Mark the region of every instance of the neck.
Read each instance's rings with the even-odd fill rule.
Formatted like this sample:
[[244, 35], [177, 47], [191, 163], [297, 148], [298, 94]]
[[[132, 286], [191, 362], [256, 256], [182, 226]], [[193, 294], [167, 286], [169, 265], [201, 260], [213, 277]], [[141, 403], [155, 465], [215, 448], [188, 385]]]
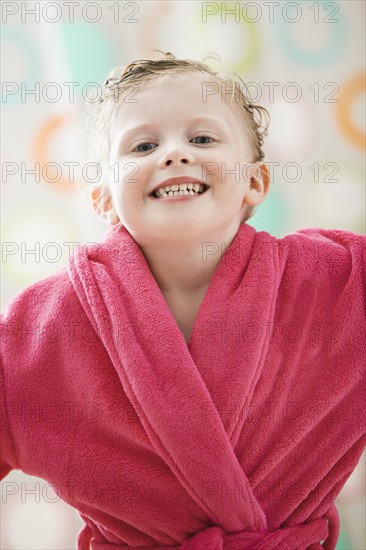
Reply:
[[237, 231], [227, 231], [227, 234], [218, 237], [212, 236], [208, 239], [199, 241], [191, 239], [182, 240], [164, 237], [164, 244], [155, 238], [139, 246], [160, 289], [164, 295], [184, 296], [198, 294], [206, 291], [209, 285], [213, 275], [221, 260], [223, 255], [234, 239]]

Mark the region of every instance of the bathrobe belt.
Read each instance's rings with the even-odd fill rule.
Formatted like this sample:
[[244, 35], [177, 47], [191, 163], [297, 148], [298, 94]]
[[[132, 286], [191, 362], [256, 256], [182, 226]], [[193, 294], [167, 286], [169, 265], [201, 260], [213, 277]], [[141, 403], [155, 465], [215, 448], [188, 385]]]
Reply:
[[[280, 528], [272, 532], [255, 532], [246, 530], [233, 534], [226, 534], [221, 527], [210, 527], [183, 542], [181, 546], [156, 546], [152, 547], [142, 546], [135, 547], [93, 542], [91, 546], [92, 550], [200, 550], [315, 550], [325, 550], [329, 548], [333, 548], [339, 532], [339, 521], [337, 509], [333, 504], [324, 516], [306, 523], [284, 528]], [[319, 543], [326, 541], [323, 545]]]

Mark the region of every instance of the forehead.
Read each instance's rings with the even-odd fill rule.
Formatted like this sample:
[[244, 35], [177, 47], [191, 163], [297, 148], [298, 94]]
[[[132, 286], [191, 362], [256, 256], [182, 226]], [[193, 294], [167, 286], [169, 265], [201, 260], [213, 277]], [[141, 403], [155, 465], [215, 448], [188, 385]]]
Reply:
[[177, 121], [189, 118], [206, 117], [239, 130], [237, 113], [227, 105], [230, 95], [227, 89], [223, 90], [223, 85], [207, 75], [192, 72], [179, 74], [163, 75], [156, 80], [133, 85], [122, 94], [113, 121], [113, 127], [120, 127], [130, 123], [141, 124], [147, 122], [161, 122], [173, 119]]

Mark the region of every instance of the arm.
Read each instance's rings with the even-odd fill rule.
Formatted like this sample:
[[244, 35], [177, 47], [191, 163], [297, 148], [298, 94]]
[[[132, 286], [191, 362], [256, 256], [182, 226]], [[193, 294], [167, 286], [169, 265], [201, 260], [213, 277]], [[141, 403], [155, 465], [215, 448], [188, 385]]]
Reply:
[[[19, 469], [18, 462], [16, 457], [15, 448], [10, 429], [9, 420], [8, 405], [6, 400], [7, 396], [6, 389], [6, 385], [2, 359], [0, 356], [0, 398], [1, 402], [0, 404], [1, 408], [0, 417], [0, 479], [5, 478], [12, 469]], [[1, 334], [3, 339], [5, 331]]]

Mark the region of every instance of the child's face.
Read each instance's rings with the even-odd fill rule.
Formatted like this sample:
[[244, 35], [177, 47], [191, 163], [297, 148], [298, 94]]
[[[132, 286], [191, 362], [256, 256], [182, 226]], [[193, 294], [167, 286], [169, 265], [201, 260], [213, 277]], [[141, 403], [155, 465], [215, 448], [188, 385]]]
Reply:
[[[232, 230], [234, 235], [244, 218], [247, 203], [253, 204], [249, 190], [250, 177], [247, 163], [251, 163], [252, 155], [248, 137], [244, 133], [237, 116], [222, 99], [221, 93], [205, 96], [208, 80], [203, 76], [191, 74], [177, 80], [168, 79], [150, 88], [140, 86], [138, 92], [129, 94], [121, 103], [111, 128], [111, 144], [109, 165], [113, 167], [109, 172], [109, 185], [115, 209], [122, 223], [139, 244], [143, 245], [153, 238], [161, 241], [195, 239], [200, 242], [211, 235], [226, 234]], [[210, 187], [202, 194], [183, 198], [154, 198], [150, 193], [167, 180], [179, 176], [185, 176], [201, 181]]]

